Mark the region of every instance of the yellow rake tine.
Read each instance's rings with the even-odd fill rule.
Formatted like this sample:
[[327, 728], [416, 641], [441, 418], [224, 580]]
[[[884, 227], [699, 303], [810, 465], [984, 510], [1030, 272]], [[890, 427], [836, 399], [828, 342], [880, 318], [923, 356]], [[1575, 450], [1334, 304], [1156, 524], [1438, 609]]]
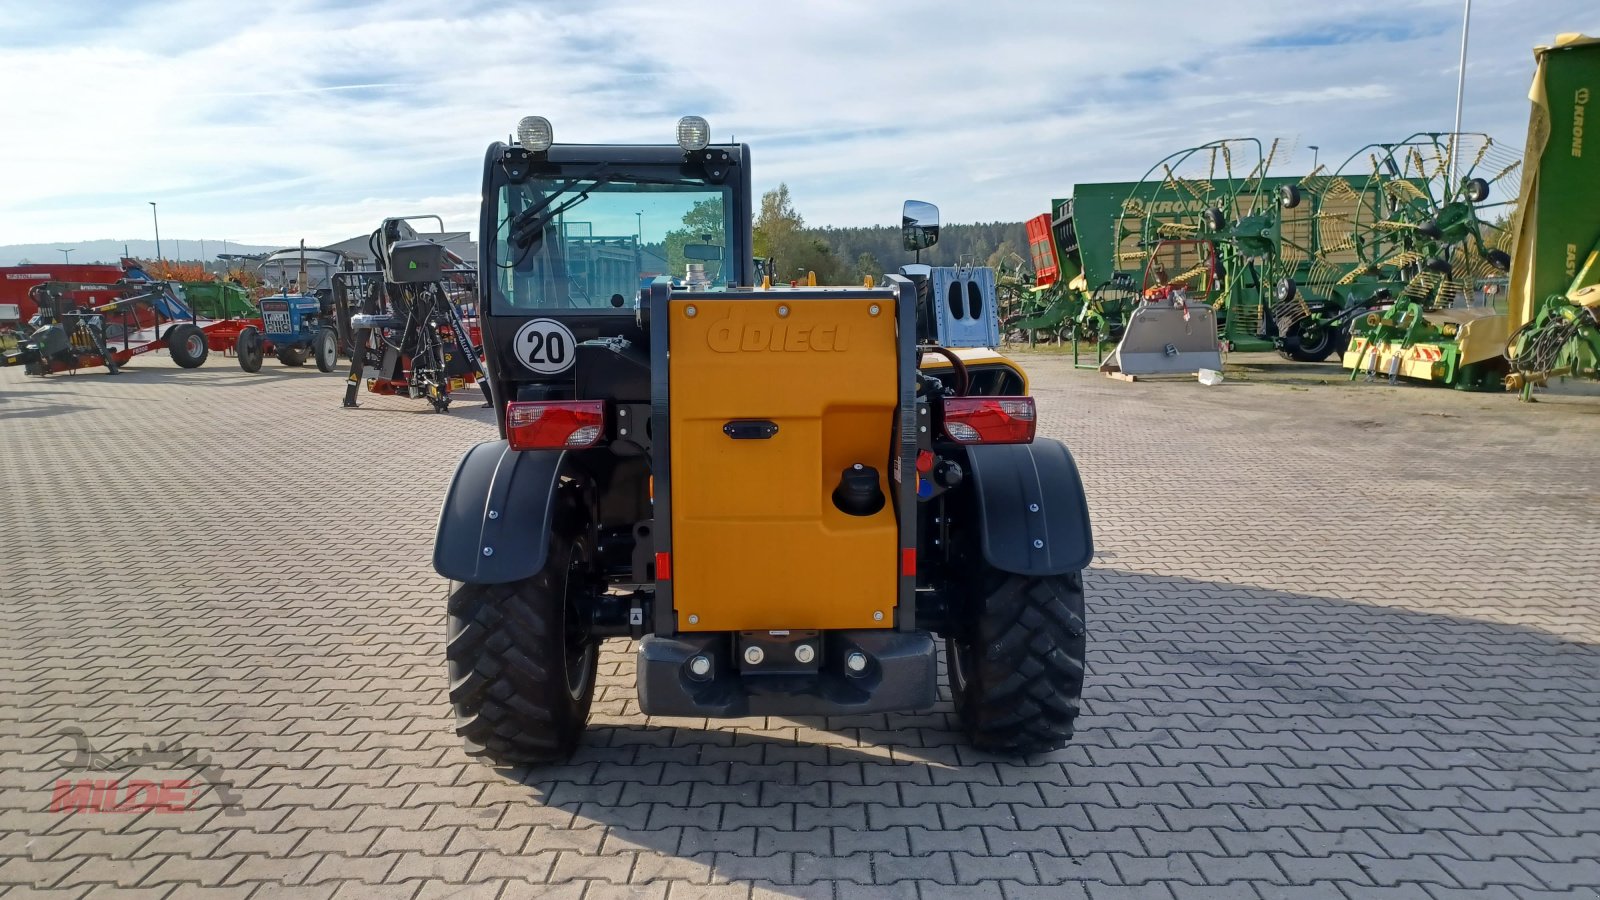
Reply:
[[1522, 160], [1517, 160], [1503, 169], [1490, 180], [1491, 183], [1496, 183], [1503, 179], [1521, 166]]
[[1472, 164], [1468, 168], [1469, 171], [1476, 169], [1478, 165], [1482, 163], [1491, 147], [1492, 141], [1485, 141], [1479, 149]]
[[1163, 284], [1170, 285], [1181, 283], [1189, 279], [1205, 273], [1207, 269], [1206, 263], [1201, 263], [1188, 270], [1180, 273], [1175, 276], [1170, 276], [1164, 279]]

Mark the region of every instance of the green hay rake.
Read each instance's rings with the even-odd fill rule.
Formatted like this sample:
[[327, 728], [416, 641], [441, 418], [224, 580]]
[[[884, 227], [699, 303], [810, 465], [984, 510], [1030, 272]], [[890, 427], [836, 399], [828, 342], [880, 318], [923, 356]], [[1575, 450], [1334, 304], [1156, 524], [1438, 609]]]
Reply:
[[1507, 368], [1501, 355], [1507, 330], [1503, 299], [1511, 262], [1512, 223], [1520, 180], [1521, 154], [1505, 149], [1483, 134], [1417, 133], [1400, 142], [1369, 145], [1350, 157], [1325, 190], [1325, 195], [1348, 201], [1323, 219], [1324, 241], [1311, 266], [1310, 284], [1345, 299], [1347, 308], [1361, 314], [1353, 317], [1350, 342], [1342, 361], [1353, 379], [1386, 374], [1392, 383], [1404, 378], [1447, 384], [1464, 389], [1496, 390]]
[[[1168, 283], [1197, 283], [1211, 266], [1210, 291], [1203, 299], [1216, 309], [1221, 339], [1232, 349], [1247, 351], [1278, 350], [1297, 357], [1316, 351], [1319, 361], [1333, 351], [1319, 331], [1318, 343], [1302, 341], [1299, 329], [1283, 327], [1309, 318], [1314, 309], [1298, 289], [1298, 279], [1315, 249], [1314, 232], [1304, 225], [1316, 203], [1317, 172], [1301, 180], [1269, 177], [1270, 168], [1289, 154], [1279, 140], [1267, 145], [1252, 137], [1215, 141], [1174, 153], [1155, 165], [1123, 203], [1114, 232], [1114, 252], [1118, 270], [1142, 270], [1154, 263]], [[1301, 312], [1285, 321], [1278, 307]]]

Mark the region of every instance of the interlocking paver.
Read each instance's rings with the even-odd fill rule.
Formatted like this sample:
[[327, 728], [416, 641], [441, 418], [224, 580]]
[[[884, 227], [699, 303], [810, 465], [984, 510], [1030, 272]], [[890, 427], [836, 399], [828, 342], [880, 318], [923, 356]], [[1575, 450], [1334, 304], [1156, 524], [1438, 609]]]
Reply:
[[[442, 588], [427, 567], [434, 505], [462, 450], [493, 432], [479, 409], [432, 416], [399, 399], [367, 398], [359, 411], [338, 409], [339, 379], [301, 370], [247, 378], [222, 357], [189, 373], [148, 357], [120, 375], [33, 380], [0, 371], [0, 523], [8, 523], [0, 573], [0, 884], [30, 896], [445, 897], [665, 898], [1194, 897], [1527, 897], [1600, 892], [1600, 764], [1600, 613], [1589, 542], [1600, 497], [1593, 398], [1553, 397], [1533, 408], [1499, 397], [1336, 383], [1299, 392], [1257, 377], [1209, 389], [1190, 383], [1114, 384], [1048, 356], [1028, 357], [1045, 433], [1066, 439], [1079, 460], [1095, 514], [1097, 557], [1086, 578], [1092, 636], [1085, 714], [1072, 747], [1019, 762], [965, 748], [945, 702], [931, 712], [831, 719], [639, 720], [628, 645], [607, 645], [589, 739], [569, 766], [501, 773], [462, 757], [451, 734], [442, 673]], [[201, 791], [198, 807], [178, 814], [50, 813], [55, 781], [105, 775], [74, 766], [71, 728], [113, 756], [174, 740], [194, 756], [156, 777], [225, 781]]]
[[178, 855], [158, 856], [159, 864], [145, 876], [144, 883], [151, 885], [166, 883], [192, 883], [204, 886], [219, 886], [227, 884], [230, 876], [243, 860], [244, 856], [222, 857], [194, 857]]
[[[1000, 883], [1002, 894], [1005, 900], [1085, 900], [1088, 896], [1088, 883], [1075, 881], [1066, 883], [1042, 885], [1005, 882]], [[1237, 900], [1236, 896], [1229, 900]]]

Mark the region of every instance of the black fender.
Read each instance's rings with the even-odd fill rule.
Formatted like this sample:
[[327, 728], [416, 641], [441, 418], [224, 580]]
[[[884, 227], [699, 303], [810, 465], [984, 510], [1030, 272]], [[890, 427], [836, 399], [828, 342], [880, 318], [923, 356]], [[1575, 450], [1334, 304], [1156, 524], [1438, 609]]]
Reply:
[[1061, 442], [1041, 437], [1030, 444], [998, 445], [975, 445], [968, 448], [968, 476], [976, 496], [982, 555], [989, 565], [1005, 572], [1033, 576], [1058, 575], [1086, 569], [1094, 553], [1087, 501], [1073, 456]]
[[440, 511], [434, 551], [434, 568], [440, 575], [455, 581], [478, 584], [507, 583], [531, 577], [543, 568], [548, 551], [548, 539], [556, 492], [566, 453], [558, 451], [512, 451], [505, 439], [477, 444], [463, 457], [453, 478]]

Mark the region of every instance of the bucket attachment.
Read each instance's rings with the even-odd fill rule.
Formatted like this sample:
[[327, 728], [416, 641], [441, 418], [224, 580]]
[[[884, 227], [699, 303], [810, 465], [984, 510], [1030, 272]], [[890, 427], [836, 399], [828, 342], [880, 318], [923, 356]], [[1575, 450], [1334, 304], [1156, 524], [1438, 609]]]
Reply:
[[1121, 342], [1101, 367], [1102, 371], [1129, 376], [1195, 374], [1202, 369], [1222, 370], [1222, 364], [1218, 341], [1215, 311], [1208, 304], [1190, 303], [1182, 292], [1174, 291], [1167, 297], [1142, 303], [1130, 314]]

